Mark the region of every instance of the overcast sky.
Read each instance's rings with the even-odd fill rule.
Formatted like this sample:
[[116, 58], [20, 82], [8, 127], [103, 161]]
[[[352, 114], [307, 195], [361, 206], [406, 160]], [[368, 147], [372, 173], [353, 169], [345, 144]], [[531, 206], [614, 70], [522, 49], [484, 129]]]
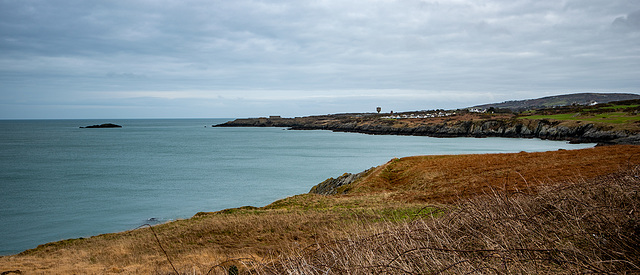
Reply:
[[0, 118], [132, 118], [247, 117], [271, 115], [294, 116], [348, 112], [372, 112], [380, 105], [384, 112], [467, 107], [480, 104], [577, 92], [640, 92], [640, 0], [507, 0], [481, 1], [459, 0], [380, 0], [354, 1], [336, 0], [302, 1], [287, 0], [119, 1], [64, 1], [0, 0]]

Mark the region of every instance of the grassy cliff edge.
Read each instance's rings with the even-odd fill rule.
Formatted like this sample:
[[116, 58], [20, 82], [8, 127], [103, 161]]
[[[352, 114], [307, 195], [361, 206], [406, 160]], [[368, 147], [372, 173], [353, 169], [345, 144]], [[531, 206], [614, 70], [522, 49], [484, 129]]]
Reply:
[[[28, 274], [109, 273], [154, 273], [225, 274], [231, 266], [264, 274], [287, 272], [311, 274], [324, 272], [365, 274], [373, 272], [408, 273], [436, 272], [451, 266], [450, 272], [487, 268], [488, 273], [546, 271], [571, 273], [577, 270], [617, 272], [627, 270], [638, 270], [639, 262], [629, 257], [638, 252], [637, 244], [630, 241], [640, 230], [638, 206], [636, 166], [640, 163], [640, 146], [604, 146], [590, 149], [533, 153], [493, 154], [445, 156], [420, 156], [395, 159], [372, 169], [354, 181], [339, 187], [338, 195], [303, 194], [277, 201], [264, 207], [244, 207], [209, 213], [202, 212], [189, 219], [123, 232], [45, 244], [17, 255], [0, 257], [0, 272], [19, 271]], [[538, 215], [578, 217], [583, 220], [566, 220], [567, 224], [582, 223], [596, 217], [616, 232], [584, 226], [577, 228], [584, 234], [597, 236], [590, 239], [568, 237], [569, 232], [550, 232], [552, 219], [543, 219]], [[564, 208], [585, 203], [584, 199], [608, 204], [599, 208], [603, 216], [575, 208]], [[376, 239], [380, 236], [392, 236], [408, 246], [395, 252]], [[460, 234], [418, 235], [453, 222]], [[534, 232], [528, 226], [536, 227], [536, 234], [554, 238], [519, 238], [517, 227]], [[484, 221], [476, 217], [464, 222], [452, 218], [472, 212], [487, 216]], [[441, 237], [440, 244], [447, 244], [453, 254], [447, 254], [446, 247], [428, 247], [424, 240], [434, 243], [437, 236]], [[570, 198], [549, 198], [565, 188], [573, 192]], [[610, 247], [598, 242], [618, 243], [624, 239], [630, 248]], [[380, 253], [355, 249], [356, 244], [365, 247], [375, 246], [381, 248]], [[487, 207], [500, 201], [503, 214], [494, 213]], [[437, 262], [424, 263], [434, 253], [440, 255]], [[343, 262], [357, 257], [359, 265], [351, 266]], [[524, 240], [528, 243], [541, 242], [534, 248], [521, 246]], [[525, 219], [524, 225], [509, 222], [515, 217]], [[555, 186], [554, 192], [541, 191], [542, 186]], [[517, 196], [536, 199], [510, 201]], [[504, 238], [500, 243], [495, 239], [501, 231]], [[480, 243], [482, 234], [493, 236]], [[507, 215], [497, 220], [490, 217], [502, 214]], [[527, 208], [543, 214], [529, 213]], [[338, 259], [327, 255], [342, 255]], [[433, 253], [428, 256], [419, 251]]]

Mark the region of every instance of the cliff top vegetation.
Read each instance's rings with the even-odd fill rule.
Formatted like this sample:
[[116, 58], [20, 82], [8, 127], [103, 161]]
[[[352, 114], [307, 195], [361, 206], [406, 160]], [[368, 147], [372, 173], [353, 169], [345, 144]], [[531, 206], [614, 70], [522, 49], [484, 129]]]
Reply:
[[0, 257], [0, 272], [19, 270], [24, 273], [70, 274], [75, 273], [227, 274], [235, 266], [241, 273], [250, 271], [255, 274], [291, 274], [341, 273], [366, 274], [382, 272], [415, 274], [444, 272], [521, 273], [633, 272], [639, 270], [637, 235], [640, 229], [638, 206], [640, 146], [605, 146], [581, 150], [528, 153], [409, 157], [393, 160], [372, 170], [358, 181], [343, 187], [347, 194], [330, 196], [303, 194], [277, 201], [264, 207], [244, 207], [196, 214], [193, 218], [129, 231], [45, 244], [17, 255]]
[[525, 119], [551, 119], [561, 121], [568, 121], [583, 122], [607, 124], [612, 125], [618, 128], [637, 129], [640, 122], [640, 100], [628, 100], [592, 105], [578, 105], [532, 110], [524, 112], [518, 115], [518, 118]]
[[640, 99], [585, 105], [574, 105], [514, 112], [508, 109], [491, 108], [486, 110], [476, 109], [444, 110], [430, 110], [396, 113], [337, 114], [291, 118], [274, 117], [239, 119], [214, 126], [223, 127], [284, 127], [296, 130], [318, 129], [372, 134], [417, 135], [439, 137], [504, 137], [537, 138], [599, 143], [640, 144], [640, 135]]
[[491, 108], [502, 109], [508, 109], [516, 112], [539, 109], [552, 108], [575, 105], [587, 105], [595, 103], [605, 103], [628, 100], [640, 99], [640, 95], [627, 93], [574, 93], [572, 94], [568, 94], [523, 100], [512, 100], [499, 103], [493, 103], [474, 106], [471, 108], [487, 109]]

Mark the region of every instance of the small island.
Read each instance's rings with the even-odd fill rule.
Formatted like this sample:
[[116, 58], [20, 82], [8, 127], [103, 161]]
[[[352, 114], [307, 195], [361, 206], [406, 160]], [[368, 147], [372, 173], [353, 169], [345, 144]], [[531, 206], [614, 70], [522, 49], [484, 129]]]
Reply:
[[111, 123], [103, 123], [105, 124], [94, 125], [86, 126], [82, 127], [82, 126], [78, 128], [122, 128], [122, 126], [120, 125], [115, 124]]

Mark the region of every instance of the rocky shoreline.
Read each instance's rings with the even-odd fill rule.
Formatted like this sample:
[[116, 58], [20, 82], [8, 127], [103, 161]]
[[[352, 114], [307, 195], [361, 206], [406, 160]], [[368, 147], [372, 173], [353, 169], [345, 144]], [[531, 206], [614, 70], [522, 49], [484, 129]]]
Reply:
[[640, 136], [636, 133], [615, 129], [606, 126], [589, 123], [557, 121], [543, 119], [537, 120], [506, 118], [469, 120], [458, 120], [454, 119], [436, 122], [425, 120], [404, 121], [383, 119], [372, 115], [368, 116], [355, 114], [357, 115], [334, 115], [291, 118], [282, 118], [278, 117], [238, 119], [214, 126], [215, 127], [283, 127], [293, 130], [329, 130], [339, 132], [349, 132], [380, 135], [405, 135], [439, 137], [478, 137], [537, 138], [555, 140], [565, 140], [575, 143], [597, 143], [601, 145], [624, 144], [640, 145]]

